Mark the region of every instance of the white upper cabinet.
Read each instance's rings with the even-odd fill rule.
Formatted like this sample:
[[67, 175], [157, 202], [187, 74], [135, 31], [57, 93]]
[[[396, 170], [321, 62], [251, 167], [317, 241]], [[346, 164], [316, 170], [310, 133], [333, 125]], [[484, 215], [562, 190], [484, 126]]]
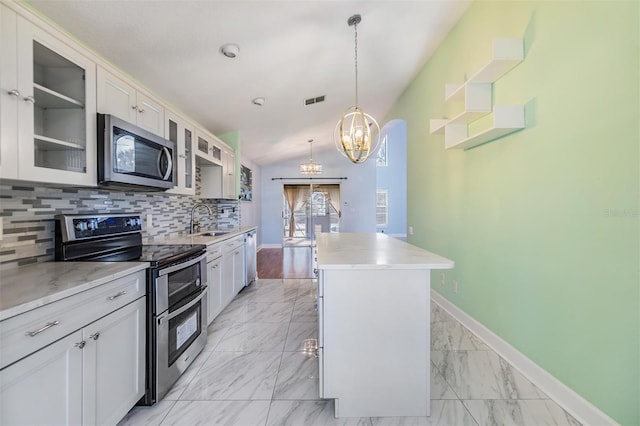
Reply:
[[195, 195], [195, 159], [194, 144], [195, 136], [194, 127], [188, 122], [170, 110], [165, 110], [166, 125], [165, 130], [165, 137], [176, 144], [178, 156], [177, 167], [177, 186], [166, 192], [190, 195]]
[[223, 166], [222, 170], [223, 176], [222, 180], [223, 182], [223, 198], [236, 199], [237, 197], [235, 183], [236, 183], [235, 176], [235, 155], [233, 150], [226, 150], [226, 148], [223, 152]]
[[96, 177], [96, 155], [95, 151], [96, 133], [95, 63], [55, 37], [4, 6], [0, 5], [1, 36], [0, 95], [0, 178], [52, 183], [83, 185], [94, 185]]
[[222, 149], [223, 143], [214, 136], [202, 129], [198, 128], [196, 134], [197, 138], [196, 145], [196, 155], [203, 160], [205, 164], [211, 164], [222, 165]]
[[97, 76], [97, 111], [104, 114], [111, 114], [138, 126], [153, 133], [165, 137], [164, 108], [161, 103], [148, 95], [138, 90], [124, 80], [118, 77], [98, 65]]

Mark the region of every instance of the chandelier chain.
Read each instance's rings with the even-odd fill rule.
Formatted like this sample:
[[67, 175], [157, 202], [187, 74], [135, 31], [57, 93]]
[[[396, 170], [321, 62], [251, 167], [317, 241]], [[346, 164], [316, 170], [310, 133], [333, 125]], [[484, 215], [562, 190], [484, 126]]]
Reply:
[[357, 22], [355, 22], [354, 25], [355, 43], [354, 41], [355, 59], [355, 105], [357, 108], [358, 104], [358, 45], [357, 40], [358, 42], [357, 33]]

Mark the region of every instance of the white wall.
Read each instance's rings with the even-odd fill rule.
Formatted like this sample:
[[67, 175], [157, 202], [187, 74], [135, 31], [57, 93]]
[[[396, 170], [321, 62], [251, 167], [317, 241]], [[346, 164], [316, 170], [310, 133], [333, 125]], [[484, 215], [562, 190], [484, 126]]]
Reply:
[[[323, 174], [313, 177], [333, 178], [346, 176], [348, 180], [334, 181], [329, 179], [317, 180], [307, 180], [298, 170], [299, 164], [308, 160], [308, 156], [275, 164], [268, 165], [261, 167], [261, 184], [259, 194], [261, 201], [261, 220], [260, 224], [261, 244], [266, 245], [281, 245], [283, 232], [282, 219], [283, 195], [283, 184], [319, 182], [317, 183], [341, 183], [341, 232], [376, 232], [375, 211], [376, 169], [374, 160], [370, 159], [364, 164], [353, 164], [334, 149], [322, 152], [314, 152], [314, 161], [323, 165]], [[278, 177], [292, 178], [297, 180], [271, 180]]]

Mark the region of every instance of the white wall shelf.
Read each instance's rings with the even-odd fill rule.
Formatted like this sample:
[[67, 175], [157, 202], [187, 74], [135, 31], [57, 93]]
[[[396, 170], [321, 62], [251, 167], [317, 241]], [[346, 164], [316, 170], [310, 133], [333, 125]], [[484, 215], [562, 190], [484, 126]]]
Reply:
[[[522, 105], [502, 106], [494, 106], [492, 98], [493, 83], [521, 62], [524, 57], [523, 38], [498, 38], [493, 40], [493, 52], [492, 59], [484, 66], [463, 83], [449, 83], [445, 85], [445, 102], [464, 102], [462, 111], [451, 118], [430, 119], [430, 134], [445, 134], [445, 149], [459, 148], [467, 149], [500, 137], [517, 130], [524, 128], [524, 109]], [[489, 114], [493, 114], [493, 127], [473, 135], [469, 135], [469, 124]]]
[[445, 149], [468, 149], [482, 144], [514, 132], [524, 128], [524, 106], [520, 105], [514, 105], [512, 106], [495, 106], [492, 114], [493, 118], [493, 125], [489, 128], [469, 136], [467, 125], [449, 125], [445, 126]]

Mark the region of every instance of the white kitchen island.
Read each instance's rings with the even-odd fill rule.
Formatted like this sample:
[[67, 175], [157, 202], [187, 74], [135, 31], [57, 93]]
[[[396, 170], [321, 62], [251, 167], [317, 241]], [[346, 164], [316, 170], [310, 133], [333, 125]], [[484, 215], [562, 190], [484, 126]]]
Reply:
[[335, 399], [335, 417], [349, 417], [426, 416], [430, 416], [430, 270], [435, 269], [451, 269], [455, 265], [453, 261], [383, 234], [337, 233], [317, 233], [317, 260], [319, 273], [318, 292], [318, 333], [319, 393], [321, 398]]

